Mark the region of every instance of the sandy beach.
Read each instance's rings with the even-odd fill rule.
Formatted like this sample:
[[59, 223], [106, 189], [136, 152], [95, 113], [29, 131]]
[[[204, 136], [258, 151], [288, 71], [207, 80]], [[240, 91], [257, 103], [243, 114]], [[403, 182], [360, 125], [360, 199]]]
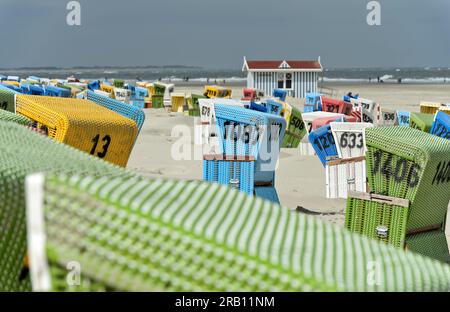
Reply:
[[[146, 176], [191, 180], [202, 180], [202, 160], [194, 159], [194, 142], [193, 138], [195, 119], [180, 113], [170, 113], [162, 109], [145, 109], [146, 120], [128, 163], [128, 168], [133, 169]], [[282, 149], [276, 176], [276, 188], [282, 205], [289, 208], [294, 209], [301, 207], [332, 223], [343, 225], [346, 200], [326, 199], [325, 186], [325, 171], [317, 157], [299, 156], [299, 149]], [[384, 107], [414, 111], [419, 111], [419, 105], [420, 101], [450, 102], [450, 84], [433, 85], [429, 84], [348, 84], [327, 83], [324, 87], [334, 89], [339, 97], [350, 91], [363, 97], [377, 101]], [[172, 129], [177, 125], [182, 125], [190, 129], [192, 134], [191, 147], [192, 160], [173, 160], [171, 153], [173, 143], [177, 141], [178, 137], [172, 137]], [[175, 92], [189, 93], [203, 93], [203, 85], [197, 84], [184, 84], [175, 86]], [[244, 84], [232, 84], [233, 98], [240, 98]], [[302, 107], [302, 101], [299, 101], [298, 106]]]

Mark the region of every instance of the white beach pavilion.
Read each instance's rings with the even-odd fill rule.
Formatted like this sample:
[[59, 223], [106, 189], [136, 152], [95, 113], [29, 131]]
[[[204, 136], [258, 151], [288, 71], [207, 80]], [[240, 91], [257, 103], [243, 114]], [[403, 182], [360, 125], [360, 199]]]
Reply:
[[244, 56], [244, 62], [242, 70], [247, 73], [247, 87], [264, 91], [266, 95], [271, 95], [274, 89], [283, 89], [287, 91], [289, 96], [300, 98], [304, 98], [307, 92], [317, 92], [317, 84], [319, 75], [323, 70], [319, 56], [318, 60], [247, 60]]

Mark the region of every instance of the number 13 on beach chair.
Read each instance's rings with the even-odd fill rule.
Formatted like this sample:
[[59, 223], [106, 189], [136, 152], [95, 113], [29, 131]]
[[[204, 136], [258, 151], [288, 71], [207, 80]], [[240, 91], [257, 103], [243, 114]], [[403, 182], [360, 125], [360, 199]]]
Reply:
[[90, 101], [81, 99], [47, 97], [43, 96], [16, 95], [17, 107], [17, 112], [29, 118], [37, 123], [39, 127], [47, 132], [49, 136], [56, 140], [69, 145], [120, 166], [126, 166], [130, 154], [138, 131], [136, 123], [132, 120], [124, 117], [108, 109]]

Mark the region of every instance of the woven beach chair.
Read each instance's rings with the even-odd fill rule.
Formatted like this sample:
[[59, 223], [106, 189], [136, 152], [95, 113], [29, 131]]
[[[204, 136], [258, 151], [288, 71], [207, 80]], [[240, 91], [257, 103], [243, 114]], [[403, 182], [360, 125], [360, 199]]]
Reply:
[[129, 90], [130, 89], [132, 93], [130, 101], [131, 104], [137, 108], [141, 109], [145, 108], [145, 98], [148, 97], [148, 89], [142, 87], [136, 86], [129, 86]]
[[162, 84], [154, 83], [153, 86], [153, 91], [152, 95], [157, 95], [164, 96], [166, 88], [166, 86]]
[[284, 102], [285, 100], [286, 102], [287, 91], [283, 89], [274, 89], [272, 95], [274, 97], [279, 99]]
[[410, 202], [408, 200], [371, 193], [350, 192], [348, 198], [347, 205], [345, 226], [352, 232], [358, 233], [408, 251], [414, 252], [441, 262], [450, 264], [450, 256], [446, 237], [443, 226], [418, 229], [411, 229], [408, 216], [411, 212]]
[[54, 86], [49, 85], [44, 88], [46, 97], [47, 96], [62, 97], [70, 98], [68, 97], [71, 97], [71, 93], [70, 90]]
[[410, 120], [410, 112], [406, 111], [397, 111], [397, 124], [400, 126], [409, 126]]
[[353, 116], [343, 115], [336, 115], [335, 113], [335, 116], [315, 118], [312, 122], [312, 128], [311, 126], [312, 131], [329, 124], [333, 122], [344, 122], [355, 123], [357, 119]]
[[282, 110], [282, 115], [285, 119], [287, 124], [285, 134], [282, 143], [282, 148], [297, 148], [304, 137], [307, 133], [305, 122], [303, 121], [302, 114], [297, 108], [293, 107], [288, 104], [284, 102], [284, 106]]
[[283, 107], [283, 105], [281, 102], [270, 99], [269, 98], [266, 102], [267, 113], [277, 115], [281, 115], [281, 111]]
[[113, 82], [113, 86], [117, 88], [124, 88], [125, 83], [124, 80], [116, 79], [114, 79]]
[[450, 115], [444, 113], [444, 112], [440, 111], [435, 115], [435, 120], [431, 129], [431, 134], [435, 135], [442, 138], [449, 139], [450, 141]]
[[42, 86], [31, 84], [22, 83], [21, 86], [21, 93], [31, 95], [38, 95], [42, 96], [45, 95], [45, 90]]
[[[20, 125], [0, 120], [0, 182], [1, 186], [0, 215], [0, 291], [20, 291], [31, 290], [28, 267], [24, 266], [26, 250], [25, 202], [24, 185], [26, 175], [37, 172], [49, 172], [60, 173], [100, 175], [104, 176], [121, 175], [132, 176], [132, 172], [126, 172], [118, 167], [63, 144], [57, 142], [49, 138], [32, 132]], [[60, 201], [66, 201], [62, 197]]]
[[[2, 110], [0, 108], [0, 120], [3, 121], [7, 121], [12, 122], [26, 126], [32, 126], [33, 124], [33, 122], [29, 119], [27, 117], [9, 112], [10, 111]], [[1, 94], [1, 89], [0, 92]]]
[[414, 113], [414, 112], [410, 114], [410, 122], [409, 126], [416, 129], [429, 133], [432, 127], [434, 120], [434, 114], [416, 113]]
[[38, 124], [38, 128], [46, 130], [49, 136], [56, 140], [72, 146], [103, 159], [121, 166], [126, 166], [130, 154], [136, 138], [138, 130], [135, 122], [90, 101], [81, 99], [47, 97], [43, 96], [21, 95], [16, 95], [17, 112], [29, 118]]
[[248, 194], [253, 195], [256, 186], [274, 187], [275, 169], [286, 126], [284, 118], [277, 116], [248, 109], [242, 107], [223, 104], [219, 100], [214, 106], [214, 116], [216, 127], [219, 153], [215, 155], [205, 155], [203, 176], [204, 180], [232, 186]]
[[307, 93], [306, 96], [306, 98], [304, 106], [304, 111], [305, 113], [317, 111], [322, 111], [321, 96], [322, 98], [323, 94], [317, 93]]
[[438, 111], [441, 106], [444, 106], [440, 103], [434, 102], [428, 102], [422, 101], [420, 104], [420, 113], [429, 114], [434, 114]]
[[134, 106], [126, 104], [111, 98], [96, 93], [90, 90], [86, 90], [83, 92], [78, 94], [77, 97], [81, 99], [86, 99], [115, 112], [123, 116], [132, 120], [136, 123], [139, 133], [145, 120], [145, 113], [140, 109]]
[[200, 116], [199, 99], [205, 99], [206, 97], [202, 95], [196, 94], [191, 94], [191, 95], [187, 100], [188, 108], [189, 112], [189, 116]]
[[309, 140], [311, 143], [324, 168], [326, 167], [327, 161], [332, 160], [338, 158], [338, 154], [335, 142], [332, 133], [331, 128], [332, 127], [328, 124], [311, 132], [308, 136]]
[[321, 97], [322, 111], [333, 113], [338, 113], [347, 115], [351, 115], [352, 111], [353, 105], [352, 103], [337, 99], [329, 98], [323, 96]]
[[184, 93], [172, 93], [171, 96], [171, 112], [184, 112], [184, 108], [186, 104], [186, 97]]
[[246, 107], [246, 104], [242, 102], [230, 99], [216, 98], [217, 99], [199, 98], [200, 121], [201, 131], [201, 142], [198, 143], [203, 146], [203, 154], [223, 154], [223, 150], [221, 145], [219, 143], [218, 133], [214, 107], [215, 103], [219, 103], [224, 105], [233, 106]]
[[0, 108], [1, 110], [5, 110], [14, 113], [16, 112], [16, 110], [15, 95], [20, 94], [20, 93], [10, 88], [0, 85]]
[[[35, 175], [27, 179], [27, 216], [29, 220], [29, 241], [38, 243], [29, 245], [30, 270], [33, 289], [39, 291], [218, 291], [450, 291], [450, 266], [353, 234], [310, 216], [296, 213], [269, 202], [253, 198], [226, 187], [196, 182], [153, 180], [142, 178], [98, 178], [71, 176], [48, 176], [44, 178]], [[68, 269], [81, 268], [79, 278], [67, 278]], [[31, 220], [46, 220], [40, 223]]]
[[[382, 204], [371, 210], [356, 208], [358, 207], [370, 205], [370, 200], [353, 202], [349, 200], [347, 210], [347, 224], [351, 230], [359, 232], [367, 224], [382, 215], [386, 217], [385, 222], [399, 227], [400, 230], [389, 229], [391, 225], [385, 224], [380, 224], [388, 229], [387, 240], [393, 240], [397, 242], [407, 239], [408, 235], [418, 235], [433, 231], [440, 231], [441, 235], [445, 235], [443, 229], [450, 197], [450, 180], [449, 176], [450, 158], [450, 141], [438, 137], [415, 129], [404, 127], [383, 127], [365, 130], [367, 150], [366, 157], [367, 173], [370, 190], [375, 194], [410, 201], [403, 205], [402, 209], [396, 209], [388, 205], [385, 211]], [[435, 248], [445, 249], [443, 246]], [[350, 226], [355, 223], [359, 226]], [[377, 235], [372, 231], [371, 235]], [[394, 235], [393, 239], [388, 235]], [[395, 210], [396, 214], [391, 213]]]

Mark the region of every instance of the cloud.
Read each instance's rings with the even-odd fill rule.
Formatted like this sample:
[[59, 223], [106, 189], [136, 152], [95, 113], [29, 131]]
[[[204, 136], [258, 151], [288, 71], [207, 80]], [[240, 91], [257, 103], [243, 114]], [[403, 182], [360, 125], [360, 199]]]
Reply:
[[369, 0], [278, 0], [226, 0], [129, 0], [125, 1], [99, 0], [80, 0], [82, 8], [82, 26], [76, 27], [66, 26], [66, 0], [2, 0], [0, 4], [0, 39], [4, 48], [0, 49], [0, 67], [36, 66], [186, 64], [215, 68], [240, 68], [243, 56], [261, 58], [315, 58], [320, 55], [325, 65], [331, 67], [392, 66], [449, 66], [450, 42], [450, 19], [447, 14], [450, 10], [450, 2], [446, 0], [416, 0], [400, 1], [380, 0], [382, 8], [382, 26], [371, 27], [366, 24], [366, 5]]

